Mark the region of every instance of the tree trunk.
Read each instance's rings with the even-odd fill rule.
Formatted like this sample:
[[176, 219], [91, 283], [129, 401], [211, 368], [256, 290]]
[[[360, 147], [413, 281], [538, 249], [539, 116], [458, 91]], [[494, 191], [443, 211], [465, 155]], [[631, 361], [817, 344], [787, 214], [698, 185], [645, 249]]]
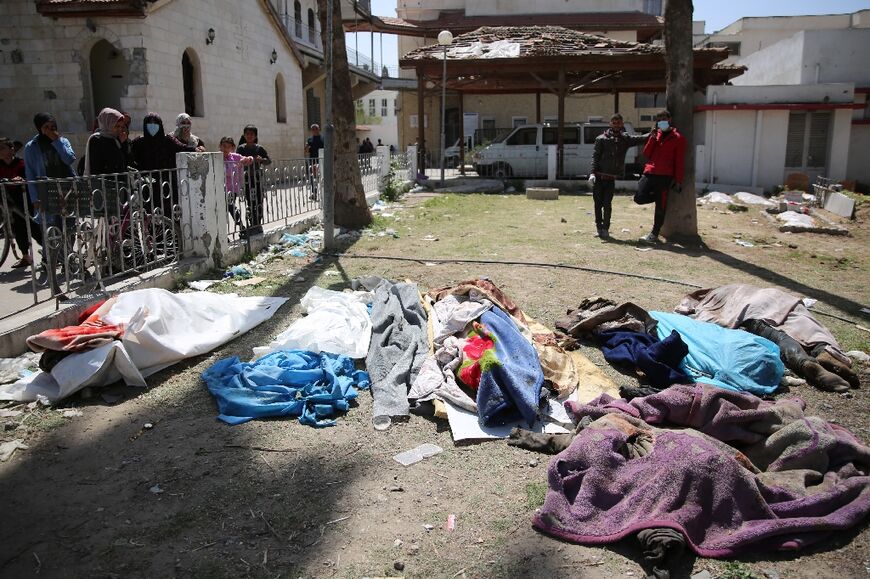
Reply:
[[695, 154], [693, 134], [694, 118], [693, 40], [692, 31], [693, 4], [691, 0], [667, 0], [664, 18], [665, 56], [667, 69], [666, 78], [666, 98], [668, 108], [672, 115], [672, 121], [686, 141], [685, 169], [681, 194], [673, 193], [669, 196], [666, 217], [661, 233], [669, 240], [688, 241], [699, 241], [697, 221], [695, 182]]
[[318, 9], [321, 26], [321, 40], [324, 47], [331, 42], [333, 55], [333, 109], [332, 114], [335, 144], [334, 153], [334, 225], [355, 229], [367, 226], [372, 222], [372, 216], [365, 198], [365, 193], [361, 179], [356, 142], [355, 108], [341, 16], [341, 0], [333, 0], [333, 25], [335, 33], [331, 38], [326, 27], [327, 15], [327, 0], [318, 0]]

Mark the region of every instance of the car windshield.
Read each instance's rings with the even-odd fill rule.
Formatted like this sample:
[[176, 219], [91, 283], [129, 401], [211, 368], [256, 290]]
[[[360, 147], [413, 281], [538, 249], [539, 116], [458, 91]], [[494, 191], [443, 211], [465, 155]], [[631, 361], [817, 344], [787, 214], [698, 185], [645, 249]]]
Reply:
[[493, 140], [492, 143], [499, 143], [505, 140], [510, 133], [515, 129], [512, 128], [502, 130]]

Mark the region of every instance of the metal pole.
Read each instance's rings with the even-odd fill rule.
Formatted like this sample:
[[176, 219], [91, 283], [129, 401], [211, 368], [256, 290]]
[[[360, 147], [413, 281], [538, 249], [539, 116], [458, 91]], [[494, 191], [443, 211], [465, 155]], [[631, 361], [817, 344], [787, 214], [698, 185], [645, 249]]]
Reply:
[[445, 178], [445, 155], [444, 155], [446, 144], [445, 133], [446, 121], [445, 117], [446, 105], [446, 85], [447, 63], [447, 45], [444, 45], [443, 56], [442, 96], [441, 109], [441, 144], [440, 157], [441, 179], [441, 185], [444, 186]]
[[333, 44], [334, 46], [333, 11], [334, 0], [327, 0], [327, 16], [326, 20], [327, 32], [326, 63], [325, 141], [324, 145], [325, 151], [323, 165], [323, 213], [322, 217], [324, 232], [324, 247], [331, 250], [334, 246], [334, 171], [335, 145], [334, 140], [335, 132], [333, 122], [333, 87], [334, 65]]

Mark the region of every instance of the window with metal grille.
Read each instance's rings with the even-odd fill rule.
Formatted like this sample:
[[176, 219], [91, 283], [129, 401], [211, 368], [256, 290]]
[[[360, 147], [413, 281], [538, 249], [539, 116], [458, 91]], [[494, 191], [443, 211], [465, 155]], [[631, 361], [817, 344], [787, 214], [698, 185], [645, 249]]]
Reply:
[[635, 94], [635, 108], [661, 108], [665, 106], [666, 99], [664, 93], [648, 93], [640, 92]]
[[388, 99], [381, 99], [381, 117], [387, 117], [388, 115]]
[[827, 164], [828, 138], [831, 119], [831, 112], [790, 112], [787, 134], [786, 155], [785, 167], [794, 168], [824, 168]]
[[369, 99], [369, 110], [368, 112], [369, 116], [374, 117], [376, 114], [376, 103], [375, 99]]

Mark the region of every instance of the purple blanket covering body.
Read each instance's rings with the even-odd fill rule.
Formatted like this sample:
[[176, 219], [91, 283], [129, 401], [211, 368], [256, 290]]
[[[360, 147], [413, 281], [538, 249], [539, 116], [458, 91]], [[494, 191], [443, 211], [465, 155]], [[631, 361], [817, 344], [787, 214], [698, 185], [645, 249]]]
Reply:
[[[611, 543], [647, 528], [666, 527], [682, 531], [694, 552], [707, 557], [727, 557], [751, 548], [794, 550], [825, 538], [832, 531], [846, 529], [861, 523], [870, 512], [870, 450], [843, 428], [803, 414], [804, 404], [800, 399], [784, 399], [771, 404], [752, 396], [701, 384], [674, 386], [658, 394], [628, 402], [603, 395], [588, 405], [572, 404], [573, 414], [597, 419], [578, 433], [570, 447], [552, 459], [548, 469], [549, 491], [544, 505], [532, 522], [538, 529], [567, 540], [585, 544]], [[678, 430], [661, 429], [652, 424], [685, 427]]]

